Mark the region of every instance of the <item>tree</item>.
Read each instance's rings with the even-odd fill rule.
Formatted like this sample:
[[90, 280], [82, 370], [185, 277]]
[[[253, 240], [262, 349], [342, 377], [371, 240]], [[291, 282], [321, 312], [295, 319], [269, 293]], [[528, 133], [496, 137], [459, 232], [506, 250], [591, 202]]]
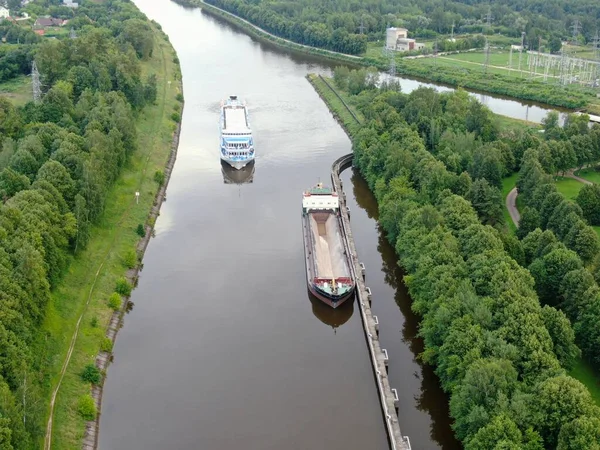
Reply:
[[557, 446], [558, 436], [563, 425], [571, 423], [575, 419], [585, 416], [597, 416], [597, 410], [586, 387], [573, 378], [563, 375], [550, 378], [540, 383], [536, 390], [536, 394], [532, 398], [533, 419], [536, 423], [536, 427], [540, 432], [547, 447]]
[[67, 169], [58, 161], [48, 160], [39, 170], [36, 179], [39, 180], [43, 180], [47, 181], [55, 187], [69, 204], [72, 203], [75, 187], [75, 185]]
[[490, 185], [486, 179], [477, 179], [472, 185], [468, 195], [468, 198], [477, 212], [480, 219], [484, 224], [488, 224], [493, 226], [504, 221], [503, 214], [503, 209], [502, 194], [498, 188]]
[[561, 50], [562, 46], [562, 41], [559, 35], [552, 35], [550, 39], [549, 40], [548, 45], [550, 53], [557, 53]]
[[565, 369], [570, 370], [581, 355], [581, 351], [575, 344], [575, 336], [569, 320], [564, 313], [552, 307], [545, 305], [541, 311], [543, 321], [552, 339], [554, 347], [554, 352], [562, 365]]
[[572, 270], [578, 269], [582, 267], [581, 259], [573, 251], [562, 248], [557, 248], [533, 262], [530, 267], [530, 271], [536, 282], [536, 289], [541, 301], [554, 305], [558, 304], [559, 287], [566, 274]]
[[151, 28], [147, 22], [139, 19], [128, 19], [123, 26], [123, 30], [120, 35], [121, 41], [128, 42], [133, 46], [139, 58], [146, 59], [152, 56], [154, 43], [154, 37]]
[[29, 178], [27, 176], [18, 173], [9, 167], [8, 167], [1, 172], [0, 173], [0, 197], [2, 197], [6, 200], [14, 195], [20, 191], [28, 188], [30, 184]]
[[557, 111], [550, 111], [547, 115], [541, 122], [543, 126], [544, 130], [544, 135], [546, 139], [560, 139], [562, 135], [562, 130], [560, 127], [559, 116]]
[[474, 362], [466, 373], [464, 379], [456, 389], [450, 400], [450, 410], [452, 415], [456, 420], [453, 427], [457, 436], [461, 440], [473, 435], [490, 421], [491, 416], [502, 413], [506, 405], [506, 401], [512, 394], [517, 385], [517, 372], [510, 361], [481, 359]]
[[581, 208], [584, 217], [591, 225], [600, 225], [600, 186], [596, 184], [582, 186], [575, 200]]
[[596, 450], [600, 450], [600, 419], [597, 417], [581, 416], [562, 426], [559, 433], [557, 450], [577, 450], [581, 449]]
[[590, 262], [597, 256], [600, 249], [600, 241], [596, 232], [582, 220], [575, 216], [571, 213], [574, 223], [565, 237], [564, 240], [565, 245], [570, 249], [576, 252], [586, 264]]
[[535, 229], [540, 227], [540, 215], [536, 209], [528, 207], [525, 207], [521, 215], [518, 228], [516, 234], [519, 239], [522, 239]]

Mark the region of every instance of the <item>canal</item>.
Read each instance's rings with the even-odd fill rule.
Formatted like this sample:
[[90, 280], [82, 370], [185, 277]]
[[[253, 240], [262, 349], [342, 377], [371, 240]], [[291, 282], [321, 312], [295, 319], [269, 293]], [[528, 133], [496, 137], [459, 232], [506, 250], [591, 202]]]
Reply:
[[[139, 8], [163, 27], [178, 53], [183, 75], [185, 105], [177, 160], [151, 243], [144, 258], [144, 268], [131, 299], [133, 306], [116, 341], [104, 391], [99, 444], [101, 450], [209, 449], [227, 450], [241, 446], [247, 449], [386, 449], [388, 444], [358, 310], [351, 303], [334, 312], [308, 297], [305, 280], [300, 217], [301, 192], [319, 180], [328, 181], [332, 161], [351, 150], [350, 142], [304, 77], [309, 72], [331, 74], [332, 65], [314, 58], [285, 52], [259, 42], [198, 9], [185, 8], [165, 0], [135, 0]], [[367, 266], [367, 282], [374, 294], [373, 307], [380, 320], [382, 345], [390, 352], [390, 378], [401, 399], [399, 416], [402, 432], [410, 437], [414, 449], [460, 449], [450, 430], [446, 398], [430, 368], [421, 366], [415, 359], [422, 346], [416, 335], [417, 321], [410, 311], [410, 300], [404, 291], [391, 247], [385, 242], [376, 224], [376, 204], [360, 178], [346, 170], [344, 177], [358, 253]], [[241, 95], [249, 104], [258, 157], [253, 171], [233, 172], [222, 166], [218, 156], [218, 120], [220, 100], [231, 94]], [[486, 105], [525, 119], [525, 108], [517, 102], [487, 97]], [[534, 111], [541, 119], [546, 112], [538, 106], [529, 107], [529, 121]], [[409, 91], [414, 82], [404, 80], [403, 91]]]

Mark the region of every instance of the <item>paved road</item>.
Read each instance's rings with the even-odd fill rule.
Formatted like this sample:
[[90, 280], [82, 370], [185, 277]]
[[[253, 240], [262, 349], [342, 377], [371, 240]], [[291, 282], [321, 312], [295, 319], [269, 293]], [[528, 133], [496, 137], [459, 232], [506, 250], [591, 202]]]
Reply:
[[519, 227], [520, 214], [516, 206], [516, 201], [518, 193], [517, 189], [518, 188], [514, 187], [507, 196], [506, 201], [506, 207], [510, 215], [512, 220], [516, 227]]
[[[520, 214], [516, 206], [516, 201], [518, 193], [516, 186], [509, 193], [506, 199], [506, 207], [509, 213], [514, 224], [518, 227], [519, 222], [520, 218]], [[582, 183], [589, 185], [593, 184], [593, 183], [574, 174], [575, 169], [571, 169], [564, 174], [565, 177], [571, 178], [576, 180]]]

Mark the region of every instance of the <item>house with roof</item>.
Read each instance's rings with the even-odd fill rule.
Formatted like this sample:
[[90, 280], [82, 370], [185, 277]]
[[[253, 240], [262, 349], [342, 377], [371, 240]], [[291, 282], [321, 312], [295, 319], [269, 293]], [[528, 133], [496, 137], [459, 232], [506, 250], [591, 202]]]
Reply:
[[10, 15], [9, 9], [6, 8], [2, 6], [0, 6], [0, 19], [5, 19], [11, 16]]
[[46, 17], [39, 17], [35, 22], [33, 26], [34, 30], [44, 29], [50, 27], [62, 27], [68, 22], [60, 18]]

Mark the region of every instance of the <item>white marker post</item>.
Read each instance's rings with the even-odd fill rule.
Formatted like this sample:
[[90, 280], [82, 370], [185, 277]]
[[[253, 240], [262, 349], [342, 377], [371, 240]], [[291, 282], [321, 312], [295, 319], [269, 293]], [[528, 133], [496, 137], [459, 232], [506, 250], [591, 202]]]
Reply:
[[140, 192], [136, 191], [135, 194], [136, 200], [136, 204], [140, 203], [139, 202], [139, 200]]

